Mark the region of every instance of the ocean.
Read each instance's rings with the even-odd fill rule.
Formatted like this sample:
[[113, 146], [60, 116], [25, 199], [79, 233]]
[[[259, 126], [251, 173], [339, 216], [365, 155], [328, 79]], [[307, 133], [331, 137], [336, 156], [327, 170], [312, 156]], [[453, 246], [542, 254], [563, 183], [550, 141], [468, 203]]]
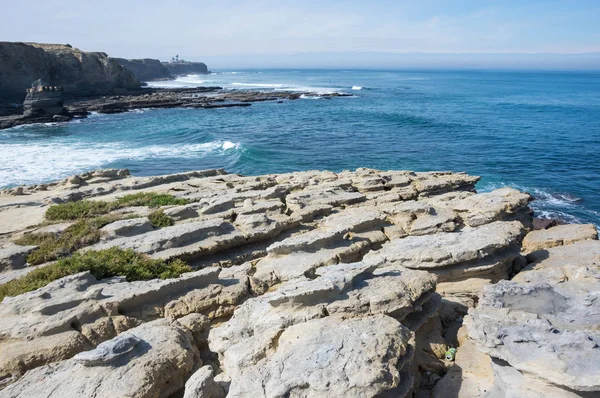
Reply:
[[590, 222], [600, 226], [600, 73], [466, 71], [288, 70], [241, 70], [219, 72], [209, 75], [191, 75], [172, 81], [153, 82], [152, 86], [172, 87], [221, 86], [230, 89], [286, 90], [353, 93], [354, 97], [328, 98], [308, 97], [293, 101], [254, 103], [251, 107], [218, 109], [145, 109], [114, 115], [93, 114], [88, 119], [62, 124], [28, 125], [0, 131], [0, 187], [47, 182], [80, 172], [98, 168], [128, 168], [134, 175], [152, 175], [221, 167], [230, 172], [252, 175], [312, 169], [344, 170], [362, 167], [424, 171], [439, 170], [463, 171], [483, 177], [477, 189], [483, 192], [508, 185], [531, 193], [536, 200], [532, 204], [537, 216], [558, 218], [571, 222]]

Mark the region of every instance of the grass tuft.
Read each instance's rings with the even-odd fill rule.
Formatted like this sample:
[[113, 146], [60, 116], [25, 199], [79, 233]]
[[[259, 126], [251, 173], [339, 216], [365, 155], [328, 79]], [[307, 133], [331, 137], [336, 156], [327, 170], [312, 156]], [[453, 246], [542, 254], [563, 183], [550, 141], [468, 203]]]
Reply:
[[110, 202], [87, 200], [82, 200], [82, 201], [62, 203], [60, 204], [50, 206], [45, 214], [45, 218], [50, 221], [67, 220], [75, 220], [103, 215], [117, 208], [115, 203]]
[[154, 208], [171, 205], [184, 205], [189, 203], [189, 200], [181, 198], [177, 198], [168, 194], [161, 194], [150, 192], [141, 192], [139, 193], [126, 195], [118, 199], [117, 202], [121, 207], [132, 206], [146, 206]]
[[31, 252], [27, 258], [27, 262], [33, 265], [36, 265], [68, 256], [73, 252], [85, 246], [99, 242], [101, 235], [99, 229], [108, 224], [122, 218], [114, 216], [105, 216], [89, 219], [82, 219], [70, 226], [60, 234], [47, 233], [43, 234], [37, 234], [34, 232], [26, 234], [14, 242], [20, 245], [30, 246], [39, 246], [39, 248]]
[[161, 194], [150, 192], [141, 192], [139, 193], [126, 195], [112, 202], [89, 200], [84, 200], [73, 202], [62, 203], [49, 207], [45, 214], [45, 218], [50, 221], [67, 220], [75, 220], [103, 215], [120, 208], [132, 206], [147, 206], [153, 208], [170, 205], [182, 205], [190, 203], [188, 199], [178, 198], [168, 194]]
[[88, 271], [98, 279], [120, 276], [125, 276], [127, 281], [148, 280], [158, 278], [164, 279], [178, 277], [182, 274], [193, 270], [186, 263], [178, 259], [167, 262], [163, 260], [155, 260], [129, 249], [123, 250], [116, 247], [99, 251], [88, 251], [84, 253], [76, 253], [70, 257], [60, 259], [55, 263], [35, 270], [21, 278], [10, 281], [0, 286], [0, 301], [7, 296], [14, 296], [38, 289], [45, 286], [51, 282], [66, 276]]
[[156, 210], [148, 215], [148, 217], [152, 224], [154, 228], [161, 228], [170, 226], [174, 225], [174, 220], [170, 217], [165, 214], [162, 210]]

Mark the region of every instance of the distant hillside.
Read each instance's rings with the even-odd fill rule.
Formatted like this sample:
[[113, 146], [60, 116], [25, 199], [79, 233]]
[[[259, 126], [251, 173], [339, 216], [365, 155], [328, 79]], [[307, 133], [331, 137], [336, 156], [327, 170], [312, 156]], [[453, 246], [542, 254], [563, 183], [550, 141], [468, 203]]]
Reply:
[[152, 80], [173, 78], [179, 75], [196, 74], [208, 74], [208, 69], [206, 63], [196, 62], [176, 62], [172, 63], [166, 62], [161, 62], [155, 59], [132, 59], [114, 58], [120, 65], [132, 71], [140, 81], [148, 81]]
[[64, 86], [66, 96], [87, 96], [117, 93], [140, 88], [140, 82], [130, 70], [124, 68], [106, 54], [101, 52], [84, 52], [69, 45], [9, 42], [0, 42], [0, 100], [7, 101], [21, 102], [25, 96], [25, 90], [34, 80], [41, 79], [48, 84]]

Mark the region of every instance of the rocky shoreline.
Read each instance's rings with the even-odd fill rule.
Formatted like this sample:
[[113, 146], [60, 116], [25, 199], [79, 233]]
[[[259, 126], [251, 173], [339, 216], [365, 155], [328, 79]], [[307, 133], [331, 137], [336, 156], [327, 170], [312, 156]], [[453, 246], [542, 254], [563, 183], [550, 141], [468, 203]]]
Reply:
[[[312, 171], [245, 177], [217, 169], [153, 177], [132, 177], [127, 170], [99, 170], [52, 183], [3, 190], [0, 195], [0, 291], [6, 296], [0, 304], [0, 397], [282, 397], [286, 396], [405, 397], [590, 397], [600, 394], [600, 278], [600, 241], [593, 225], [543, 225], [549, 229], [534, 230], [529, 194], [508, 188], [480, 194], [474, 190], [479, 178], [462, 173], [361, 170], [340, 172]], [[135, 253], [153, 263], [184, 260], [189, 272], [160, 279], [132, 279], [131, 275], [101, 277], [93, 266], [87, 271], [54, 276], [65, 260], [34, 261], [44, 245], [74, 233], [75, 226], [100, 220], [89, 241], [70, 242], [73, 258], [94, 258], [94, 253]], [[51, 278], [32, 287], [19, 283], [33, 276]], [[23, 246], [23, 239], [41, 243]], [[17, 295], [15, 285], [27, 290]]]
[[250, 90], [225, 90], [221, 87], [199, 87], [195, 88], [168, 89], [164, 88], [149, 88], [123, 95], [104, 96], [75, 100], [65, 100], [65, 113], [58, 115], [54, 114], [36, 115], [31, 116], [23, 115], [0, 116], [0, 130], [26, 124], [57, 122], [63, 122], [87, 117], [91, 112], [106, 113], [118, 113], [145, 108], [173, 108], [177, 107], [196, 108], [217, 108], [249, 106], [254, 102], [273, 101], [296, 100], [304, 96], [316, 96], [326, 99], [341, 97], [352, 96], [352, 94], [337, 93], [319, 94], [310, 92], [280, 91], [269, 92]]

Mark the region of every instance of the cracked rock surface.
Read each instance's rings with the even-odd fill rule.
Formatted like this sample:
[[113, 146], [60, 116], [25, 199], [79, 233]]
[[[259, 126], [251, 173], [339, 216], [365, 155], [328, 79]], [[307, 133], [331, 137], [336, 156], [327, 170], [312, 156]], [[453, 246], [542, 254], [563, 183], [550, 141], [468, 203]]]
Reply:
[[[153, 177], [132, 177], [127, 170], [100, 170], [45, 184], [0, 192], [0, 285], [31, 272], [26, 256], [38, 248], [17, 245], [14, 241], [28, 231], [62, 235], [72, 223], [43, 224], [45, 211], [53, 204], [89, 199], [111, 202], [129, 193], [156, 192], [187, 200], [187, 204], [154, 208], [139, 206], [110, 210], [116, 220], [102, 227], [97, 242], [81, 248], [81, 252], [111, 248], [130, 249], [155, 259], [186, 261], [194, 269], [176, 278], [129, 282], [123, 277], [96, 279], [89, 271], [67, 276], [27, 293], [5, 298], [0, 305], [0, 397], [328, 397], [332, 396], [369, 397], [441, 396], [438, 391], [470, 392], [497, 391], [519, 395], [530, 377], [561, 391], [597, 392], [598, 296], [598, 241], [589, 226], [528, 233], [531, 227], [530, 195], [508, 188], [476, 194], [477, 178], [463, 173], [360, 170], [339, 172], [311, 171], [245, 177], [216, 169]], [[460, 346], [456, 364], [443, 360], [446, 350], [457, 342], [473, 352], [474, 361], [460, 361]], [[150, 223], [149, 214], [160, 209], [173, 224], [159, 228]], [[474, 381], [477, 374], [485, 374], [486, 386]], [[464, 391], [453, 380], [464, 378]], [[464, 316], [467, 327], [457, 334]], [[459, 363], [466, 371], [457, 374]]]

